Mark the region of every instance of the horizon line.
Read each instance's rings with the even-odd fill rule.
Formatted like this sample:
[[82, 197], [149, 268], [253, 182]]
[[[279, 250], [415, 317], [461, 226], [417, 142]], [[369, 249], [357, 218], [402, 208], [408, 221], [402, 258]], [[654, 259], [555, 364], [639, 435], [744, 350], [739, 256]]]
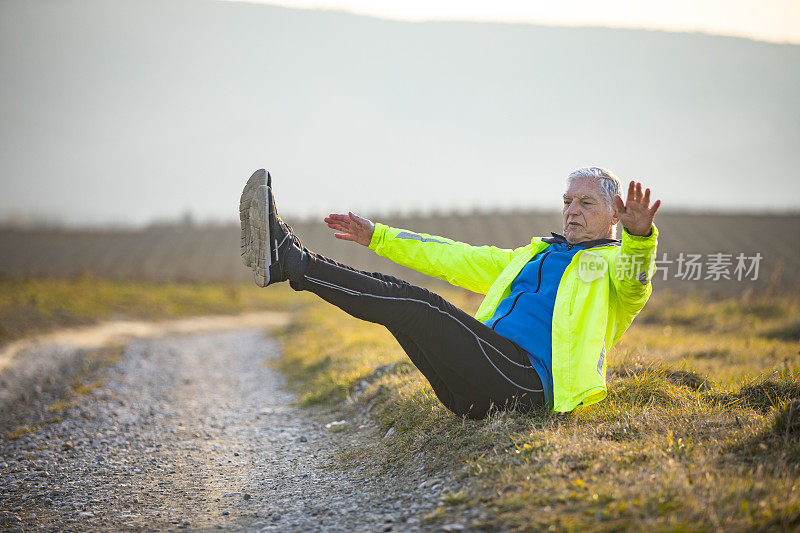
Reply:
[[[122, 221], [88, 222], [72, 222], [50, 218], [37, 221], [23, 220], [0, 220], [0, 231], [24, 231], [28, 230], [49, 231], [139, 231], [153, 229], [179, 227], [196, 227], [194, 228], [237, 226], [238, 222], [234, 216], [229, 220], [216, 217], [197, 218], [176, 216], [175, 218], [156, 218], [143, 222]], [[561, 212], [558, 208], [537, 207], [523, 208], [488, 207], [475, 206], [470, 208], [447, 208], [419, 210], [410, 209], [360, 213], [361, 216], [377, 220], [381, 217], [388, 218], [431, 218], [445, 216], [478, 216], [533, 215], [556, 216]], [[662, 215], [710, 216], [755, 216], [800, 217], [800, 207], [789, 207], [781, 209], [753, 208], [749, 209], [739, 208], [678, 206], [659, 210]], [[318, 218], [322, 224], [322, 215], [299, 214], [295, 215], [290, 214], [284, 217], [294, 223], [311, 223]]]
[[[503, 24], [566, 28], [595, 28], [657, 31], [667, 33], [700, 34], [721, 37], [739, 38], [757, 42], [782, 45], [800, 45], [800, 23], [796, 30], [777, 36], [756, 30], [730, 30], [697, 24], [631, 23], [595, 20], [571, 21], [556, 18], [552, 19], [523, 17], [474, 15], [441, 14], [435, 15], [405, 15], [381, 13], [380, 9], [370, 8], [355, 9], [340, 5], [336, 6], [324, 5], [318, 0], [217, 0], [222, 2], [257, 4], [294, 10], [340, 13], [379, 20], [409, 23], [439, 23], [443, 22], [487, 24]], [[797, 14], [800, 16], [800, 7]]]

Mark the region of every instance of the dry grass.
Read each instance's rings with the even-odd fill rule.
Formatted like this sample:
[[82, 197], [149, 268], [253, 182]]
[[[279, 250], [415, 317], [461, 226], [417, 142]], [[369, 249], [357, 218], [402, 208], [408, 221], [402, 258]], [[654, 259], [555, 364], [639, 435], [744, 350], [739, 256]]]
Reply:
[[309, 299], [298, 295], [286, 286], [267, 291], [259, 290], [250, 283], [232, 284], [213, 282], [192, 283], [125, 281], [117, 281], [79, 277], [68, 279], [30, 278], [22, 279], [0, 279], [0, 345], [9, 341], [56, 328], [91, 324], [101, 320], [128, 319], [156, 320], [213, 314], [230, 314], [263, 309], [298, 309]]
[[[283, 336], [285, 349], [281, 366], [307, 402], [329, 404], [351, 416], [367, 411], [385, 429], [396, 428], [391, 437], [359, 453], [375, 455], [386, 469], [398, 468], [421, 453], [431, 471], [446, 469], [465, 478], [464, 490], [449, 496], [427, 520], [432, 523], [457, 517], [462, 509], [483, 506], [489, 518], [468, 524], [474, 528], [589, 530], [599, 531], [628, 529], [685, 530], [800, 529], [800, 349], [794, 336], [776, 332], [791, 331], [800, 306], [792, 297], [740, 300], [677, 296], [658, 293], [610, 356], [608, 399], [566, 415], [498, 413], [483, 421], [467, 421], [446, 411], [391, 336], [381, 327], [356, 320], [321, 302], [310, 307]], [[466, 310], [473, 310], [478, 300], [459, 292], [445, 295]], [[360, 452], [350, 449], [344, 461]]]

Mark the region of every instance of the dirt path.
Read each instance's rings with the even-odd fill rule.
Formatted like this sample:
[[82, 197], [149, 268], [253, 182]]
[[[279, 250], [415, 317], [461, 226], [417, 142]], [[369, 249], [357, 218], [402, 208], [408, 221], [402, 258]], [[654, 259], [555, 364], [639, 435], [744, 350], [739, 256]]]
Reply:
[[48, 392], [42, 392], [14, 415], [16, 423], [37, 413], [53, 418], [16, 439], [7, 438], [13, 420], [5, 419], [0, 464], [0, 528], [57, 530], [224, 529], [292, 531], [325, 530], [412, 531], [422, 527], [418, 518], [434, 509], [446, 487], [438, 480], [428, 480], [420, 467], [418, 475], [401, 479], [376, 479], [369, 464], [355, 465], [345, 471], [330, 467], [335, 453], [347, 448], [356, 434], [325, 427], [326, 419], [295, 406], [278, 373], [265, 364], [279, 353], [277, 342], [259, 330], [243, 329], [179, 334], [129, 341], [119, 361], [101, 371], [101, 385], [47, 415]]
[[191, 333], [239, 328], [261, 328], [286, 326], [290, 319], [289, 313], [273, 311], [263, 311], [232, 315], [214, 315], [154, 322], [150, 321], [116, 320], [83, 327], [62, 329], [18, 340], [0, 347], [0, 408], [5, 409], [9, 403], [17, 402], [20, 396], [26, 396], [29, 388], [58, 376], [70, 373], [71, 369], [86, 350], [96, 349], [114, 344], [122, 344], [135, 337], [151, 337], [174, 333]]

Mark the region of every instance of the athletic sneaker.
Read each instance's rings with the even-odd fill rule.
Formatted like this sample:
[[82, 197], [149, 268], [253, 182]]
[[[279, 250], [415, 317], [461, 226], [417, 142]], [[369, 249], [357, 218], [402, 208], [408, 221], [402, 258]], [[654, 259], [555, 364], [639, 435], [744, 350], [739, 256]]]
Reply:
[[289, 280], [291, 274], [299, 272], [304, 252], [302, 244], [291, 228], [278, 215], [271, 186], [271, 177], [268, 173], [260, 176], [258, 170], [245, 187], [242, 196], [242, 201], [246, 201], [247, 196], [251, 196], [249, 207], [244, 215], [243, 244], [243, 256], [246, 264], [252, 268], [255, 282], [258, 286], [265, 287], [273, 283]]
[[243, 190], [240, 200], [241, 241], [240, 245], [242, 258], [245, 265], [251, 268], [254, 256], [254, 237], [249, 219], [250, 213], [250, 206], [256, 189], [265, 187], [268, 183], [267, 180], [271, 181], [271, 176], [263, 169], [259, 169], [253, 173], [247, 182]]

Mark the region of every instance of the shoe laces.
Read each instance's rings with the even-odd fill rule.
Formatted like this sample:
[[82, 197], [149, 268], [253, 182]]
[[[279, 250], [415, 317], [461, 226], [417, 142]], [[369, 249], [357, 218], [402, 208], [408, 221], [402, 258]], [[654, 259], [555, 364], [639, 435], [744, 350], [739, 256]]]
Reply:
[[299, 246], [300, 244], [299, 238], [295, 234], [292, 227], [284, 222], [282, 223], [286, 230], [286, 234], [277, 246], [277, 248], [281, 248], [286, 240], [291, 237], [293, 242]]

